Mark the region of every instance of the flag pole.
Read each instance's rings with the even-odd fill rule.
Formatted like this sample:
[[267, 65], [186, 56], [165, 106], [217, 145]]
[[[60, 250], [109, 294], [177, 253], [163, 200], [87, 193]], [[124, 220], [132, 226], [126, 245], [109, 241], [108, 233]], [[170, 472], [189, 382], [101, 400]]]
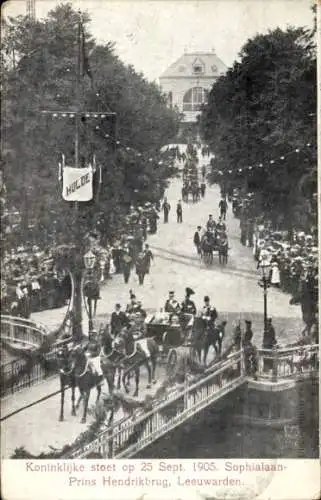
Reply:
[[75, 119], [75, 167], [78, 168], [79, 166], [79, 139], [80, 127], [81, 97], [80, 87], [81, 83], [80, 81], [81, 77], [81, 13], [82, 12], [78, 11], [78, 24], [77, 47], [77, 64], [76, 87], [76, 107], [77, 107]]

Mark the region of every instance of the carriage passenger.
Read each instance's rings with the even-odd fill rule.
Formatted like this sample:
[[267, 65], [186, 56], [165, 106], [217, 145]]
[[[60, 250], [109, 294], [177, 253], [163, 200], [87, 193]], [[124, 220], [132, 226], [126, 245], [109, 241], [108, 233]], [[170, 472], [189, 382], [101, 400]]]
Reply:
[[122, 310], [121, 312], [121, 306], [118, 302], [115, 307], [115, 311], [112, 313], [111, 318], [110, 327], [111, 331], [111, 335], [115, 337], [119, 334], [123, 327], [128, 324], [128, 319], [126, 315]]
[[222, 217], [220, 216], [218, 221], [216, 227], [217, 232], [221, 232], [226, 231], [226, 225], [223, 221]]
[[180, 306], [176, 299], [175, 300], [175, 295], [174, 291], [170, 291], [169, 294], [169, 298], [166, 300], [164, 308], [164, 311], [168, 313], [173, 313], [178, 314], [180, 311]]
[[214, 231], [216, 227], [216, 224], [213, 218], [213, 215], [209, 215], [209, 218], [206, 224], [207, 230], [210, 231]]
[[195, 294], [195, 293], [191, 288], [187, 287], [185, 291], [186, 291], [185, 299], [184, 300], [181, 305], [181, 312], [195, 315], [196, 313], [196, 308], [195, 304], [190, 298], [191, 295]]

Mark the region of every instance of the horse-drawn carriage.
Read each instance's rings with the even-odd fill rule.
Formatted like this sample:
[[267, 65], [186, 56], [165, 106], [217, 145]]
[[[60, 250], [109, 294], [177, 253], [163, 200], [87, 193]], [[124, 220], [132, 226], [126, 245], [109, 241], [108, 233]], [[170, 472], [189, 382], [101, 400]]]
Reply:
[[171, 347], [180, 347], [191, 334], [195, 317], [191, 314], [184, 313], [179, 315], [179, 317], [175, 317], [166, 312], [161, 312], [147, 316], [145, 323], [145, 328], [146, 326], [145, 335], [147, 337], [153, 337], [159, 346], [163, 356], [167, 356], [168, 352]]
[[205, 265], [209, 266], [213, 264], [213, 259], [214, 253], [218, 254], [220, 264], [227, 264], [228, 260], [228, 250], [229, 250], [227, 237], [224, 236], [224, 232], [216, 231], [207, 231], [203, 236], [200, 243], [201, 257]]

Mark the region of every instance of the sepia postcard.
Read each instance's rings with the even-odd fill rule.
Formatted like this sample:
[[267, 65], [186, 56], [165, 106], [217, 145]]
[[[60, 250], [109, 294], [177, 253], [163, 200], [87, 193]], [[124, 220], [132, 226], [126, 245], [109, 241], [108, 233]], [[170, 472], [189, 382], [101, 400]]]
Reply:
[[307, 500], [320, 498], [319, 389], [319, 214], [318, 173], [321, 106], [317, 96], [320, 81], [321, 3], [315, 0], [10, 0], [2, 4], [1, 17], [1, 355], [1, 493], [4, 500], [241, 500]]

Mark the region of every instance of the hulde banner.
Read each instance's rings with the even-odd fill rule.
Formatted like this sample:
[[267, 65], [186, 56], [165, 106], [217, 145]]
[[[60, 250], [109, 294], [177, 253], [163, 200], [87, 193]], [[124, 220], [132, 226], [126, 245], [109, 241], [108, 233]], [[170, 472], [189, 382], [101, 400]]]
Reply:
[[62, 195], [64, 200], [69, 201], [90, 201], [93, 196], [93, 171], [91, 166], [86, 168], [75, 168], [66, 166], [63, 170], [63, 191]]

